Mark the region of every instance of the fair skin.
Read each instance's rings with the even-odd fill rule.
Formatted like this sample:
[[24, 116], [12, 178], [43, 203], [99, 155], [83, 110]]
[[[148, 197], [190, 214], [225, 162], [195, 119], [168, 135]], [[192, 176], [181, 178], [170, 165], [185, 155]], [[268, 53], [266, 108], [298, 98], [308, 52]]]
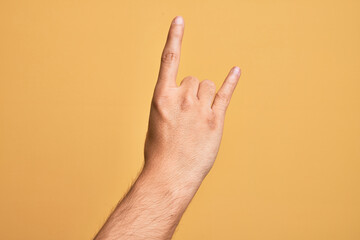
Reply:
[[143, 168], [137, 179], [129, 191], [117, 206], [95, 238], [97, 240], [124, 240], [155, 239], [160, 240], [171, 239], [176, 228], [184, 212], [204, 179], [212, 167], [217, 155], [222, 137], [225, 115], [229, 103], [240, 76], [240, 70], [237, 66], [231, 69], [217, 93], [214, 83], [208, 80], [200, 81], [192, 76], [185, 77], [178, 87], [176, 81], [180, 58], [181, 43], [184, 31], [184, 22], [182, 17], [178, 16], [172, 21], [165, 46], [162, 53], [160, 70], [154, 92], [151, 106], [148, 130], [146, 138], [144, 151], [145, 161]]

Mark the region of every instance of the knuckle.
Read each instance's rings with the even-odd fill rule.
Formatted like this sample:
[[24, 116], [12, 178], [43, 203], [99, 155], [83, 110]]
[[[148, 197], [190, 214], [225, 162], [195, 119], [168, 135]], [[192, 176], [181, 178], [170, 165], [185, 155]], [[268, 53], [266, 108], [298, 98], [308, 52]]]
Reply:
[[229, 79], [226, 83], [230, 88], [231, 89], [235, 89], [235, 88], [237, 84], [237, 82], [232, 79], [230, 81]]
[[192, 81], [197, 84], [201, 83], [200, 82], [199, 79], [193, 76], [192, 75], [191, 81]]
[[195, 76], [189, 75], [190, 76], [186, 76], [184, 79], [184, 81], [196, 81], [197, 78]]
[[203, 84], [208, 85], [212, 87], [215, 87], [215, 83], [213, 81], [206, 79], [202, 81]]
[[182, 32], [180, 28], [182, 26], [179, 26], [171, 28], [170, 33], [170, 38], [181, 38], [182, 36]]
[[216, 98], [220, 100], [220, 101], [224, 103], [228, 103], [229, 101], [229, 97], [227, 96], [228, 95], [220, 91], [216, 93]]
[[185, 77], [184, 80], [186, 79], [190, 79], [195, 77], [191, 75], [189, 75]]
[[168, 52], [164, 52], [161, 57], [161, 62], [164, 63], [172, 63], [176, 61], [177, 61], [178, 57], [178, 55], [173, 51], [166, 51]]
[[210, 80], [206, 79], [204, 80], [203, 80], [201, 84], [204, 85], [211, 90], [214, 91], [216, 90], [216, 86], [214, 82]]
[[198, 85], [200, 83], [198, 78], [195, 77], [190, 75], [190, 76], [185, 77], [182, 81], [182, 85], [184, 83], [186, 83], [190, 85]]
[[154, 112], [162, 121], [166, 121], [166, 122], [170, 121], [172, 114], [171, 115], [171, 110], [169, 102], [169, 98], [166, 96], [162, 96], [160, 97], [154, 97], [151, 103], [151, 107]]
[[225, 93], [217, 92], [219, 93], [216, 93], [215, 97], [215, 101], [214, 105], [215, 103], [219, 109], [223, 111], [227, 111], [226, 110], [229, 104], [230, 100], [227, 95], [223, 94]]
[[164, 108], [166, 105], [168, 101], [168, 97], [166, 96], [154, 96], [154, 97], [152, 101], [152, 106], [159, 110], [160, 109]]
[[181, 100], [180, 108], [182, 111], [186, 111], [190, 109], [194, 102], [193, 96], [192, 98], [190, 95], [185, 95]]
[[206, 122], [207, 126], [211, 129], [216, 129], [217, 125], [216, 116], [214, 112], [210, 111], [206, 116]]

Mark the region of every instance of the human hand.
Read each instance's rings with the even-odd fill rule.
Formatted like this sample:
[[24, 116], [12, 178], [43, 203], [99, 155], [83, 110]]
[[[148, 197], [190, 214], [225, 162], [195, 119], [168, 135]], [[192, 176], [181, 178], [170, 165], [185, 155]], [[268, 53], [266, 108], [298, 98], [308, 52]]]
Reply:
[[94, 239], [171, 239], [174, 232], [183, 214], [201, 183], [211, 168], [217, 155], [221, 140], [226, 110], [233, 92], [240, 76], [240, 70], [237, 66], [231, 70], [220, 89], [216, 94], [215, 84], [209, 80], [205, 80], [200, 83], [197, 78], [190, 76], [183, 79], [179, 87], [176, 84], [176, 78], [180, 56], [180, 51], [184, 28], [184, 23], [182, 17], [177, 17], [172, 22], [165, 47], [162, 54], [160, 70], [152, 101], [149, 122], [149, 126], [146, 138], [144, 151], [145, 159], [143, 170], [126, 195], [119, 203]]
[[199, 81], [196, 77], [190, 76], [184, 78], [178, 87], [176, 83], [176, 79], [180, 58], [181, 43], [184, 31], [184, 22], [182, 17], [176, 17], [172, 22], [161, 58], [161, 64], [157, 82], [155, 88], [151, 106], [148, 130], [145, 143], [145, 161], [144, 170], [158, 173], [169, 178], [184, 179], [201, 182], [210, 170], [216, 158], [222, 137], [225, 115], [230, 99], [240, 77], [240, 71], [239, 67], [233, 67], [217, 93], [214, 83], [209, 80]]

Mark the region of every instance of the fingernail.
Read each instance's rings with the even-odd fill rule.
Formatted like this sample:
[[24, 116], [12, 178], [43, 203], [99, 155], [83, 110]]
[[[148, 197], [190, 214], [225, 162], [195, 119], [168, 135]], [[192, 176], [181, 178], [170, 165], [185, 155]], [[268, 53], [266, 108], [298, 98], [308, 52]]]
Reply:
[[181, 16], [177, 16], [174, 20], [173, 23], [175, 24], [179, 24], [179, 25], [184, 23], [184, 21], [182, 17]]
[[233, 73], [237, 75], [241, 74], [240, 73], [240, 68], [236, 66], [233, 68]]

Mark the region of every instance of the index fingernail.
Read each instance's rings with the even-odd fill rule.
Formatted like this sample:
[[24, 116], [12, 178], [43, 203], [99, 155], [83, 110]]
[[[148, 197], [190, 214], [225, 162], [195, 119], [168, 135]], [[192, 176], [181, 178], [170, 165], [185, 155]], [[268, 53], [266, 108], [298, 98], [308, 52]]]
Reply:
[[184, 23], [184, 21], [182, 17], [181, 16], [178, 16], [174, 19], [173, 23], [176, 24], [180, 25]]
[[237, 75], [241, 74], [240, 73], [240, 68], [236, 66], [236, 67], [233, 68], [233, 73]]

